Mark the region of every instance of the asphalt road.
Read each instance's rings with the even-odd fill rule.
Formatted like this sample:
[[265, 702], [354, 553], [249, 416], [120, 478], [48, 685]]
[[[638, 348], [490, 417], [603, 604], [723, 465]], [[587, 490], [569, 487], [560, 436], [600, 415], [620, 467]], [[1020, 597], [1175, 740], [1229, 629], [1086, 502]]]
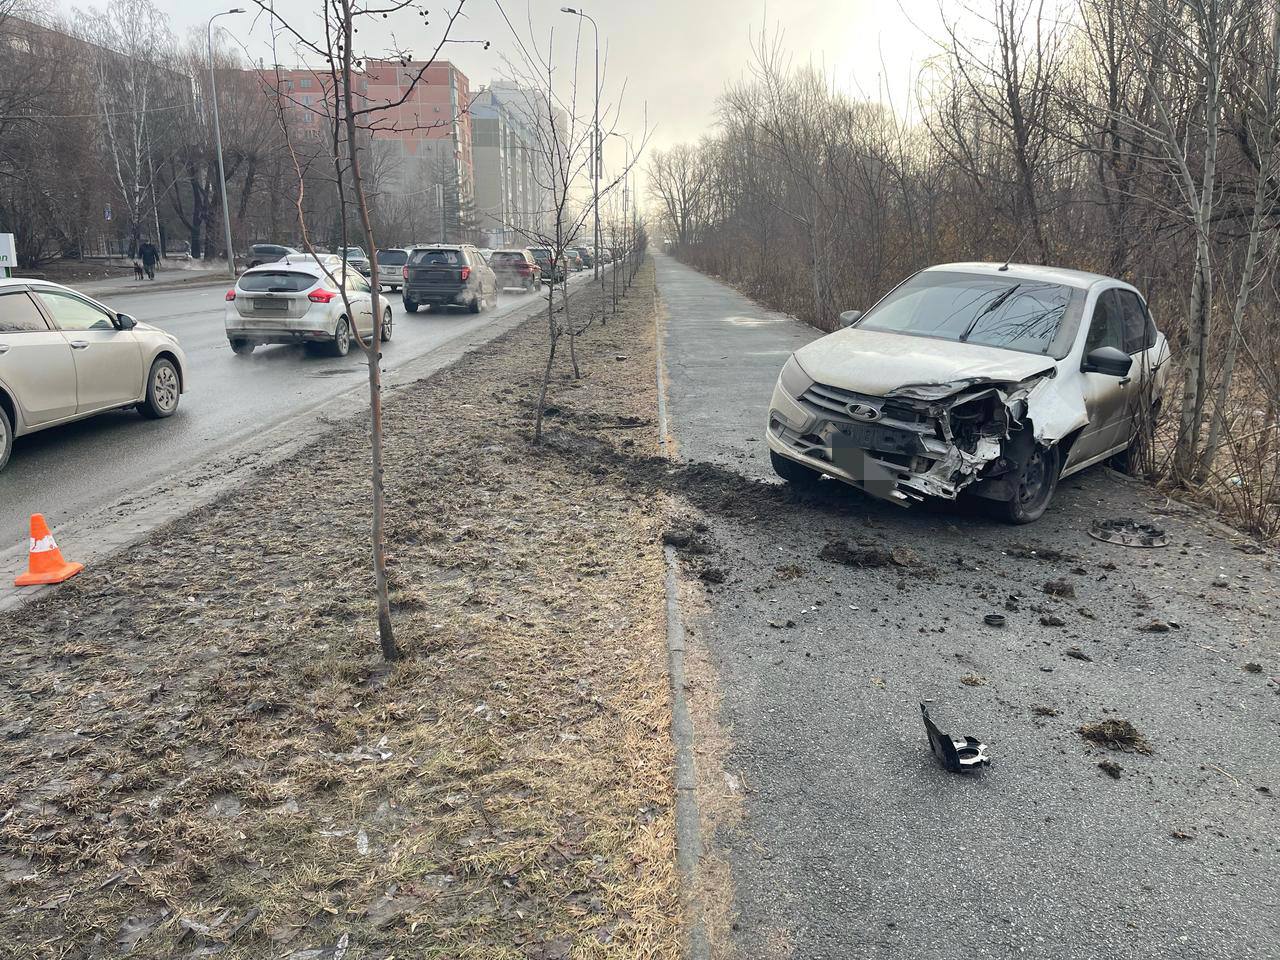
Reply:
[[[740, 492], [704, 516], [713, 552], [684, 558], [687, 574], [716, 569], [702, 602], [687, 605], [687, 626], [710, 670], [694, 687], [695, 717], [703, 737], [717, 727], [729, 743], [722, 770], [700, 770], [703, 808], [718, 816], [707, 855], [728, 860], [731, 889], [704, 892], [731, 901], [730, 922], [711, 932], [718, 948], [744, 958], [1226, 958], [1280, 958], [1280, 750], [1280, 686], [1279, 574], [1274, 555], [1247, 554], [1220, 528], [1102, 467], [1066, 480], [1043, 520], [1017, 529], [957, 508], [901, 510], [827, 481], [814, 497], [765, 498], [756, 517]], [[774, 379], [787, 353], [818, 334], [665, 257], [658, 257], [671, 424], [682, 458], [773, 481], [761, 432]], [[946, 773], [929, 753], [918, 705], [927, 698], [943, 731], [976, 736], [989, 744], [994, 765], [974, 777]], [[1168, 529], [1172, 544], [1156, 551], [1095, 542], [1085, 531], [1105, 515], [1147, 518]], [[1077, 733], [1081, 724], [1108, 718], [1128, 718], [1152, 745], [1150, 755], [1097, 748]], [[904, 565], [856, 568], [818, 558], [831, 540], [909, 550]], [[1071, 582], [1075, 597], [1046, 596], [1043, 584], [1059, 577]], [[991, 611], [1008, 617], [1004, 629], [983, 624]], [[1116, 780], [1097, 766], [1106, 759], [1122, 767]], [[1166, 632], [1146, 632], [1154, 618], [1176, 625]]]
[[[17, 439], [9, 465], [0, 474], [0, 544], [25, 543], [29, 514], [43, 512], [55, 529], [61, 524], [127, 498], [133, 492], [162, 481], [176, 471], [240, 448], [266, 429], [323, 404], [337, 393], [366, 381], [365, 356], [354, 346], [346, 358], [309, 356], [301, 346], [260, 347], [249, 357], [236, 357], [229, 348], [223, 325], [225, 287], [215, 286], [100, 297], [105, 304], [176, 334], [188, 357], [187, 387], [175, 417], [149, 422], [132, 410], [105, 414]], [[460, 334], [489, 324], [516, 311], [531, 311], [538, 298], [512, 291], [503, 294], [499, 306], [477, 316], [461, 310], [408, 315], [394, 294], [394, 335], [384, 350], [384, 371], [392, 372]], [[571, 281], [580, 284], [589, 278], [585, 272]]]

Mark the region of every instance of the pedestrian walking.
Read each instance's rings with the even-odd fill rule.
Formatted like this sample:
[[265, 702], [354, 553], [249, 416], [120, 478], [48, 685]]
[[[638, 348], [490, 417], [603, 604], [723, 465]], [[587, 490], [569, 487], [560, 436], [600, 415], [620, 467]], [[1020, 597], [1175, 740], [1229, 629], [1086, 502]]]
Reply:
[[157, 248], [147, 239], [139, 248], [138, 252], [148, 279], [154, 280], [156, 266], [160, 256]]

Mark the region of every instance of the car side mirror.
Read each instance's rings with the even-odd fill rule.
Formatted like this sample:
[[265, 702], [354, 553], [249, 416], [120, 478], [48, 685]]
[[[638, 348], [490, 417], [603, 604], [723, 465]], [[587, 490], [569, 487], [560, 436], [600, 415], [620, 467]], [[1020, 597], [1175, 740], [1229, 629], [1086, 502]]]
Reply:
[[130, 330], [136, 327], [137, 323], [136, 319], [129, 315], [122, 313], [117, 313], [116, 318], [116, 324], [118, 329], [123, 330]]
[[1128, 375], [1132, 364], [1132, 357], [1123, 351], [1113, 346], [1103, 346], [1090, 351], [1086, 357], [1083, 368], [1084, 372], [1094, 372], [1113, 377], [1124, 377]]
[[840, 327], [845, 328], [852, 326], [862, 315], [862, 311], [858, 310], [847, 310], [839, 314], [839, 321]]

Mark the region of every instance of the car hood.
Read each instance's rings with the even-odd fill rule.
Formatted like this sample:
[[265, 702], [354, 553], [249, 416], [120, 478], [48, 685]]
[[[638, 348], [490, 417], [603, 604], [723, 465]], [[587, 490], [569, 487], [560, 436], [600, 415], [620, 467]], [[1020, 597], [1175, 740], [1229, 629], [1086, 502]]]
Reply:
[[1049, 357], [979, 345], [854, 327], [836, 332], [806, 345], [796, 352], [796, 358], [805, 372], [817, 382], [877, 397], [899, 392], [925, 399], [934, 399], [949, 395], [971, 384], [990, 382], [1016, 383], [1055, 369], [1055, 361]]

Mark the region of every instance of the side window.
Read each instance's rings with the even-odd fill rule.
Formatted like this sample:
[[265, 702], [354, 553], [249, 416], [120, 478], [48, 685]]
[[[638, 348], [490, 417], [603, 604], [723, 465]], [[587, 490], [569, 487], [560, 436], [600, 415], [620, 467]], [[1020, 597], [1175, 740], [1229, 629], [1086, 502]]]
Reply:
[[69, 332], [96, 330], [114, 330], [115, 327], [111, 317], [101, 309], [79, 298], [58, 292], [47, 292], [41, 291], [36, 294], [52, 314], [57, 325], [61, 330]]
[[36, 305], [24, 291], [0, 296], [0, 335], [5, 334], [32, 332], [47, 332], [49, 328]]
[[1126, 352], [1132, 355], [1143, 352], [1154, 345], [1154, 325], [1149, 323], [1149, 317], [1139, 297], [1130, 290], [1117, 289], [1113, 292], [1117, 298], [1122, 313], [1125, 344], [1124, 348]]
[[346, 280], [346, 284], [349, 291], [360, 293], [368, 293], [371, 289], [369, 284], [362, 276], [357, 273], [348, 273]]
[[1096, 301], [1085, 345], [1085, 354], [1101, 347], [1109, 346], [1123, 350], [1125, 346], [1124, 329], [1122, 312], [1113, 288], [1103, 292]]

